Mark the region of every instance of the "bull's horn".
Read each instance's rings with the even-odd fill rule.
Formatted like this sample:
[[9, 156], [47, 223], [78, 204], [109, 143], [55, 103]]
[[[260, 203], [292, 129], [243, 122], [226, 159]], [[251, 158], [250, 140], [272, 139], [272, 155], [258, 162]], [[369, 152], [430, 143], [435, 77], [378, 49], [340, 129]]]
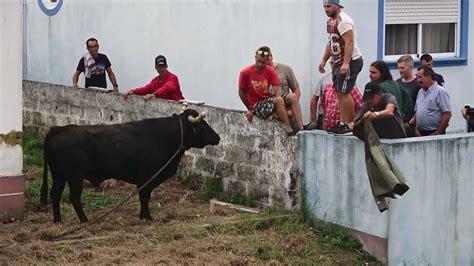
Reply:
[[203, 121], [201, 120], [206, 118], [206, 113], [203, 112], [200, 114], [199, 115], [196, 119], [199, 121]]
[[182, 113], [187, 109], [188, 105], [188, 103], [187, 102], [183, 102], [182, 105], [180, 113]]
[[195, 118], [191, 115], [188, 116], [188, 121], [192, 123], [197, 123], [200, 121], [196, 118]]

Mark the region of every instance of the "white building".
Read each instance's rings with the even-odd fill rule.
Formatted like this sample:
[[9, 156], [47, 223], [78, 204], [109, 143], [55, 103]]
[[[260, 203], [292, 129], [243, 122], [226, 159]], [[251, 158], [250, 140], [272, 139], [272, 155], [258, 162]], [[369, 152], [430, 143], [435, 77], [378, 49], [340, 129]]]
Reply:
[[[245, 109], [237, 94], [238, 73], [244, 67], [252, 63], [254, 50], [260, 45], [270, 45], [276, 61], [286, 63], [293, 67], [303, 91], [302, 106], [307, 121], [308, 117], [310, 93], [320, 75], [317, 69], [327, 39], [325, 23], [326, 17], [320, 0], [198, 0], [133, 0], [101, 1], [83, 0], [79, 1], [43, 0], [39, 1], [24, 1], [24, 79], [71, 85], [72, 75], [80, 59], [86, 51], [85, 42], [89, 37], [96, 37], [100, 44], [100, 51], [108, 56], [119, 82], [119, 90], [124, 91], [148, 83], [156, 74], [153, 63], [154, 56], [161, 54], [167, 56], [170, 70], [179, 76], [184, 96], [189, 99], [202, 100], [211, 105], [236, 109]], [[358, 85], [361, 89], [368, 80], [368, 67], [373, 61], [382, 59], [394, 63], [399, 54], [410, 53], [414, 55], [429, 52], [435, 56], [435, 70], [444, 75], [452, 100], [454, 113], [449, 130], [459, 130], [465, 126], [459, 111], [462, 105], [474, 101], [474, 95], [470, 87], [473, 82], [472, 56], [467, 52], [473, 36], [468, 36], [468, 28], [474, 23], [468, 19], [472, 9], [468, 0], [341, 0], [345, 10], [355, 21], [358, 44], [363, 54], [365, 67], [359, 77]], [[394, 77], [399, 78], [398, 72], [394, 69]]]

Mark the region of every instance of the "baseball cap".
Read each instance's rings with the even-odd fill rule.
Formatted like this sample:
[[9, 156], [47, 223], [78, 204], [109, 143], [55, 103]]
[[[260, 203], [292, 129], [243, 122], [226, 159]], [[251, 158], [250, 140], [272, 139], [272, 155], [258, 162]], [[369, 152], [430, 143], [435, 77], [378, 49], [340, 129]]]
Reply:
[[339, 0], [323, 0], [323, 4], [335, 4], [342, 8], [344, 7], [341, 5]]
[[381, 90], [380, 85], [374, 82], [368, 82], [365, 87], [363, 96], [363, 100], [365, 100], [373, 98], [376, 94], [381, 92]]
[[160, 65], [164, 65], [167, 66], [167, 61], [165, 57], [166, 56], [160, 55], [158, 55], [155, 59], [155, 64], [156, 66]]

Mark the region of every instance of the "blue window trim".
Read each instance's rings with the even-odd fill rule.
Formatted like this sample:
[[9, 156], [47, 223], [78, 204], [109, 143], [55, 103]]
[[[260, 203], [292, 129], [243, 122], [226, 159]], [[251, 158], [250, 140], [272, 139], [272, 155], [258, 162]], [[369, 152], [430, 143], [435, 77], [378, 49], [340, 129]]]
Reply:
[[[436, 67], [459, 66], [463, 65], [467, 65], [468, 51], [468, 38], [469, 16], [469, 0], [461, 0], [460, 41], [459, 53], [459, 57], [448, 58], [440, 59], [436, 59]], [[385, 28], [384, 19], [384, 0], [378, 0], [378, 30], [377, 37], [378, 35], [377, 56], [377, 60], [383, 60], [384, 56], [384, 32]], [[397, 61], [388, 61], [387, 63], [390, 68], [397, 68]], [[415, 65], [419, 65], [419, 60], [415, 59]]]

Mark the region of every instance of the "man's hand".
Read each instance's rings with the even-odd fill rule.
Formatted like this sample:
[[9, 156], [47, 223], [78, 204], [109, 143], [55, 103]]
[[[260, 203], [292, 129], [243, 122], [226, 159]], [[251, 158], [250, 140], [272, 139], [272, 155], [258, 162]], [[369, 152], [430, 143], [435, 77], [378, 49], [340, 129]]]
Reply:
[[150, 100], [148, 99], [153, 98], [156, 96], [153, 94], [148, 94], [143, 97], [145, 101]]
[[340, 70], [339, 72], [341, 76], [347, 75], [347, 74], [349, 70], [349, 64], [343, 63], [341, 67], [340, 66]]
[[251, 123], [253, 118], [253, 112], [249, 110], [248, 112], [247, 110], [246, 116], [247, 120]]
[[319, 72], [321, 73], [325, 73], [325, 69], [326, 61], [321, 61], [321, 63], [319, 65]]
[[73, 84], [72, 88], [73, 86], [73, 88], [78, 89], [78, 84], [76, 83], [77, 84]]
[[369, 121], [371, 121], [377, 117], [378, 115], [374, 112], [368, 111], [363, 115], [364, 119], [365, 119]]
[[118, 85], [113, 85], [113, 92], [118, 92]]
[[131, 95], [131, 91], [126, 92], [120, 94], [123, 96], [126, 100], [128, 96]]

